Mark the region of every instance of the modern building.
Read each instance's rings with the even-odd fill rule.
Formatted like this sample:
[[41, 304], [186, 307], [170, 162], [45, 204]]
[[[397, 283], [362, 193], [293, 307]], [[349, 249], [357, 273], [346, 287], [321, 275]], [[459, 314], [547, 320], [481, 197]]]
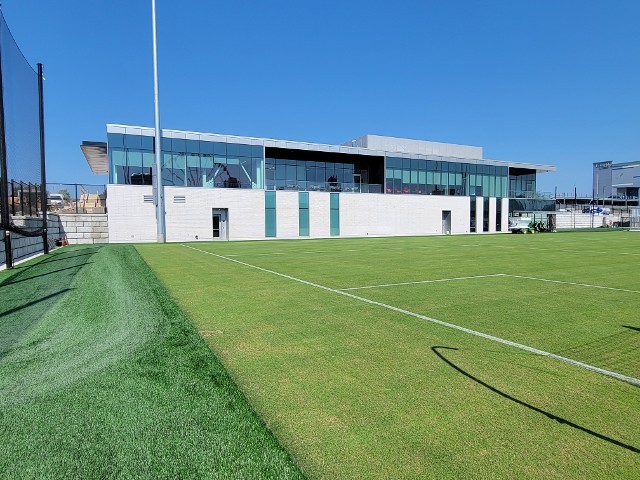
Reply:
[[[485, 159], [481, 147], [368, 135], [337, 145], [332, 145], [170, 130], [162, 130], [162, 182], [165, 194], [166, 241], [185, 241], [227, 239], [307, 238], [450, 234], [508, 231], [508, 215], [515, 211], [555, 211], [555, 201], [536, 198], [536, 174], [555, 170], [555, 166]], [[82, 149], [94, 173], [109, 174], [107, 201], [110, 242], [156, 242], [156, 223], [153, 186], [154, 128], [107, 124], [107, 142], [83, 142]]]
[[640, 162], [614, 163], [610, 161], [598, 162], [593, 164], [593, 199], [607, 199], [638, 200], [640, 187]]

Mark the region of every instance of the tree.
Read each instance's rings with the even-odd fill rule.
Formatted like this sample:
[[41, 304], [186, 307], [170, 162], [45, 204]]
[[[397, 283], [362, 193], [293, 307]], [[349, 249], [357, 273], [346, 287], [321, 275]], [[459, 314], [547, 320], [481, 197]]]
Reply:
[[67, 189], [59, 189], [57, 193], [62, 195], [65, 202], [67, 204], [70, 202], [71, 198], [71, 196]]

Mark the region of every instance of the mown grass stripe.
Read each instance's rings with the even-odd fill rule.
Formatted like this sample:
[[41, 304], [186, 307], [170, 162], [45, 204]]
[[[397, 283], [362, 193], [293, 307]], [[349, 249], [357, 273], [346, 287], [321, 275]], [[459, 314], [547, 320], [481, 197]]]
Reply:
[[264, 268], [211, 252], [187, 245], [181, 244], [184, 247], [228, 261], [304, 284], [327, 291], [348, 297], [359, 301], [391, 310], [403, 314], [431, 322], [442, 326], [460, 331], [519, 349], [538, 355], [550, 358], [629, 383], [636, 386], [640, 386], [640, 379], [624, 375], [581, 362], [532, 347], [504, 339], [433, 318], [386, 304], [355, 295], [344, 291], [335, 289], [288, 275]]

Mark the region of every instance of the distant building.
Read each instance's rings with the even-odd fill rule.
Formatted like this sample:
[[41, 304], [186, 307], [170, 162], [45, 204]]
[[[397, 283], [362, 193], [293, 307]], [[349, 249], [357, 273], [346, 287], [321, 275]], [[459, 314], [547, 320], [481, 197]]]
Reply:
[[[162, 181], [165, 191], [167, 241], [364, 236], [418, 235], [481, 232], [508, 232], [508, 214], [515, 212], [555, 212], [555, 200], [536, 195], [536, 174], [555, 170], [555, 166], [485, 159], [480, 147], [371, 135], [366, 135], [339, 145], [333, 145], [170, 130], [162, 130]], [[153, 200], [154, 128], [107, 124], [107, 143], [85, 142], [82, 147], [93, 172], [109, 174], [107, 198], [109, 237], [112, 242], [156, 241], [156, 221]]]
[[640, 162], [615, 163], [608, 161], [606, 162], [598, 162], [593, 164], [593, 198], [600, 199], [607, 199], [611, 198], [620, 199], [637, 200], [639, 196], [640, 182]]

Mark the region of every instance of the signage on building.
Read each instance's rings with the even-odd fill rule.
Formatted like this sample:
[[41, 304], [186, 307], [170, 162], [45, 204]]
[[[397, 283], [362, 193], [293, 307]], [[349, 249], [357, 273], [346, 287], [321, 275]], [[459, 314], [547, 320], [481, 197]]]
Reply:
[[612, 165], [612, 161], [605, 161], [607, 162], [602, 162], [594, 163], [594, 167], [600, 169], [606, 169], [611, 167]]

